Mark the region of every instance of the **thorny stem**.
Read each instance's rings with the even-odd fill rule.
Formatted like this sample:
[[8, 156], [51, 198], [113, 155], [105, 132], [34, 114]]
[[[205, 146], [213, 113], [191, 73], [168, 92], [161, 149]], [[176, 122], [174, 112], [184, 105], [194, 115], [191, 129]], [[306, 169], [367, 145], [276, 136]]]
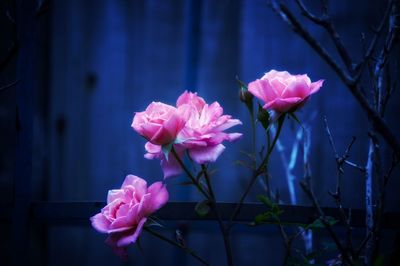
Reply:
[[302, 14], [316, 24], [322, 26], [329, 34], [338, 52], [344, 63], [349, 71], [353, 71], [352, 61], [350, 56], [347, 51], [342, 41], [333, 24], [332, 21], [327, 12], [327, 5], [325, 8], [323, 16], [319, 17], [313, 14], [309, 11], [301, 0], [296, 0], [297, 5], [298, 5], [302, 12]]
[[171, 152], [182, 168], [191, 181], [201, 193], [208, 199], [210, 198], [210, 195], [205, 191], [201, 185], [187, 168], [178, 155], [175, 150], [174, 147], [172, 147]]
[[314, 207], [317, 211], [320, 217], [320, 219], [326, 230], [327, 230], [334, 242], [342, 256], [343, 260], [351, 264], [352, 264], [352, 261], [349, 256], [339, 239], [333, 230], [331, 225], [326, 221], [326, 217], [319, 204], [311, 188], [310, 187], [308, 182], [301, 181], [300, 184], [303, 190], [304, 191], [311, 201]]
[[254, 184], [258, 176], [264, 172], [266, 167], [268, 164], [270, 156], [277, 141], [281, 132], [285, 117], [284, 113], [280, 119], [279, 118], [278, 124], [278, 128], [271, 145], [268, 149], [267, 152], [266, 156], [257, 169], [253, 171], [253, 173], [252, 177], [245, 190], [241, 197], [232, 214], [228, 225], [228, 230], [232, 227], [233, 223], [233, 221], [239, 213], [245, 199], [250, 191], [250, 190]]
[[218, 223], [223, 237], [227, 260], [228, 265], [231, 266], [233, 265], [233, 261], [232, 250], [229, 235], [229, 233], [222, 219], [219, 211], [216, 204], [216, 200], [210, 180], [207, 168], [203, 163], [201, 166], [206, 182], [210, 195], [210, 200], [211, 206], [215, 214], [216, 214]]
[[199, 256], [192, 250], [183, 245], [164, 236], [155, 231], [152, 230], [148, 227], [144, 227], [144, 230], [151, 234], [152, 235], [172, 245], [182, 249], [184, 251], [199, 261], [204, 265], [209, 265], [206, 261]]
[[344, 210], [342, 204], [341, 185], [341, 181], [343, 173], [344, 173], [343, 166], [346, 162], [346, 160], [349, 156], [350, 150], [356, 139], [357, 138], [353, 137], [342, 156], [338, 155], [331, 131], [330, 131], [326, 117], [324, 117], [324, 123], [326, 132], [328, 136], [331, 147], [334, 153], [337, 169], [337, 179], [336, 190], [334, 193], [330, 192], [329, 193], [332, 197], [337, 205], [339, 209], [343, 223], [346, 225], [347, 233], [347, 247], [351, 255], [354, 257], [354, 251], [352, 241], [351, 213], [351, 211], [349, 208], [349, 214], [347, 215]]
[[[371, 106], [366, 98], [361, 91], [360, 87], [361, 87], [359, 74], [353, 75], [352, 71], [349, 73], [341, 68], [340, 66], [328, 52], [309, 32], [297, 19], [287, 7], [283, 3], [279, 3], [275, 0], [271, 0], [271, 8], [281, 17], [283, 21], [287, 23], [293, 30], [296, 33], [307, 42], [326, 63], [332, 68], [347, 87], [359, 103], [364, 110], [368, 117], [372, 126], [385, 140], [388, 143], [398, 156], [400, 156], [400, 143], [389, 127], [377, 111]], [[331, 36], [333, 34], [329, 32]]]

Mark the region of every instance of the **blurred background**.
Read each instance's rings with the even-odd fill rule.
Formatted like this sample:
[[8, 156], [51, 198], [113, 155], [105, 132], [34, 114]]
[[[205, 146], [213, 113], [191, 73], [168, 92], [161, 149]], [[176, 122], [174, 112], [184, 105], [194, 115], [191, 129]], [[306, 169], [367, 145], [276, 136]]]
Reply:
[[[15, 81], [32, 95], [32, 175], [27, 187], [30, 199], [41, 201], [105, 201], [108, 189], [119, 187], [127, 174], [140, 175], [150, 183], [163, 179], [158, 160], [150, 161], [143, 158], [145, 140], [130, 128], [134, 112], [144, 110], [150, 102], [158, 100], [172, 105], [184, 90], [195, 91], [208, 102], [218, 101], [226, 113], [242, 121], [244, 125], [233, 128], [230, 132], [241, 132], [245, 136], [235, 143], [227, 144], [225, 152], [211, 168], [218, 169], [212, 180], [220, 202], [237, 202], [251, 172], [234, 161], [248, 159], [241, 151], [251, 152], [251, 129], [247, 109], [239, 100], [236, 76], [246, 83], [255, 80], [271, 69], [286, 70], [294, 74], [307, 73], [313, 81], [324, 79], [325, 83], [319, 93], [314, 95], [297, 116], [311, 128], [311, 163], [315, 192], [323, 206], [335, 206], [327, 190], [334, 190], [336, 182], [336, 163], [322, 123], [323, 116], [327, 117], [339, 153], [343, 152], [354, 135], [357, 139], [350, 154], [353, 162], [366, 165], [369, 127], [367, 119], [357, 102], [327, 65], [268, 7], [266, 0], [149, 0], [145, 1], [85, 0], [31, 1], [27, 3], [2, 0], [0, 4], [0, 59], [8, 59], [0, 70], [0, 87]], [[29, 243], [29, 257], [32, 265], [161, 265], [196, 265], [196, 261], [174, 248], [144, 233], [142, 242], [143, 252], [133, 246], [129, 250], [129, 262], [122, 262], [104, 242], [105, 236], [94, 231], [88, 223], [79, 226], [31, 224]], [[360, 1], [330, 1], [329, 11], [354, 61], [359, 61], [363, 54], [362, 32], [369, 40], [384, 11], [386, 1]], [[281, 265], [284, 251], [278, 230], [273, 226], [254, 228], [243, 226], [233, 230], [233, 246], [237, 265]], [[0, 91], [0, 192], [3, 202], [12, 202], [15, 184], [16, 110], [17, 90], [14, 86]], [[183, 225], [188, 229], [187, 243], [213, 265], [224, 265], [223, 244], [215, 222], [196, 222]], [[364, 208], [364, 177], [356, 170], [347, 167], [343, 181], [344, 206], [354, 208]], [[290, 203], [290, 195], [280, 153], [274, 152], [271, 162], [271, 185], [284, 203]], [[194, 201], [202, 198], [194, 189], [178, 185], [186, 179], [182, 176], [167, 181], [171, 201]], [[337, 56], [327, 34], [304, 19], [292, 1], [288, 1], [289, 6], [318, 40]], [[395, 133], [400, 134], [398, 119], [400, 99], [398, 92], [389, 102], [385, 119]], [[9, 264], [11, 226], [3, 222], [0, 243], [0, 266]], [[298, 127], [292, 120], [284, 125], [281, 142], [285, 156], [290, 155]], [[399, 174], [397, 170], [389, 186], [387, 205], [388, 210], [399, 210]], [[298, 184], [303, 175], [301, 149], [294, 172], [296, 178], [295, 189], [299, 205], [309, 204]], [[261, 183], [254, 187], [247, 201], [256, 201], [256, 195], [265, 192]], [[390, 163], [391, 154], [382, 140], [382, 157], [386, 165]], [[167, 222], [166, 234], [172, 236], [179, 223]], [[304, 1], [317, 13], [321, 11], [319, 1]], [[258, 147], [263, 146], [263, 131], [258, 131]], [[7, 57], [12, 51], [14, 43], [18, 46], [13, 56]]]

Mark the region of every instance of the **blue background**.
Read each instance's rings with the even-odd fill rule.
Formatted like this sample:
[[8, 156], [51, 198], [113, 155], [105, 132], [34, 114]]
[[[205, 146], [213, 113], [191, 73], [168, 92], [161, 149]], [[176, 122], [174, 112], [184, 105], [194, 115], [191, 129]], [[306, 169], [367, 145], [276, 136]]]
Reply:
[[[310, 126], [312, 137], [311, 159], [313, 178], [316, 194], [324, 205], [334, 205], [326, 191], [334, 189], [336, 179], [334, 158], [323, 127], [322, 117], [327, 116], [339, 152], [343, 152], [352, 136], [358, 137], [351, 153], [351, 160], [362, 165], [366, 163], [368, 143], [368, 123], [365, 115], [356, 101], [326, 64], [299, 37], [293, 33], [267, 5], [267, 1], [257, 0], [214, 1], [208, 0], [88, 1], [73, 0], [69, 1], [52, 1], [41, 22], [45, 31], [37, 58], [40, 75], [36, 77], [43, 85], [36, 90], [34, 120], [32, 198], [36, 200], [75, 201], [104, 201], [108, 189], [119, 187], [127, 173], [143, 177], [150, 183], [163, 179], [158, 160], [150, 161], [143, 158], [145, 141], [130, 126], [134, 112], [144, 110], [151, 101], [161, 101], [172, 105], [184, 90], [196, 91], [208, 102], [219, 101], [226, 113], [243, 121], [243, 125], [235, 127], [230, 131], [244, 133], [243, 139], [227, 145], [226, 150], [213, 167], [219, 169], [213, 180], [219, 201], [237, 201], [249, 176], [249, 171], [234, 162], [247, 159], [240, 151], [250, 151], [251, 142], [249, 116], [245, 106], [239, 102], [236, 76], [247, 83], [258, 78], [271, 69], [286, 70], [294, 74], [307, 73], [313, 81], [325, 79], [324, 85], [297, 115]], [[32, 262], [42, 265], [157, 265], [193, 265], [194, 261], [174, 248], [144, 235], [142, 244], [144, 252], [132, 247], [128, 264], [121, 262], [103, 242], [105, 236], [97, 233], [89, 227], [37, 226], [31, 251]], [[371, 37], [371, 27], [377, 24], [384, 9], [380, 0], [370, 1], [331, 1], [330, 12], [339, 32], [354, 61], [358, 62], [362, 57], [361, 32], [365, 33], [368, 41]], [[244, 227], [235, 231], [233, 238], [235, 255], [238, 265], [280, 265], [283, 256], [280, 237], [275, 228], [256, 229], [257, 233]], [[222, 242], [214, 223], [195, 223], [189, 225], [188, 243], [214, 265], [224, 265]], [[364, 176], [352, 169], [347, 169], [343, 183], [344, 206], [354, 208], [362, 208], [364, 203]], [[13, 161], [8, 159], [13, 147], [8, 141], [2, 141], [1, 189], [6, 200], [11, 200]], [[279, 154], [275, 153], [271, 161], [272, 187], [279, 192], [284, 203], [290, 202], [286, 179]], [[167, 181], [171, 201], [197, 200], [201, 198], [195, 190], [178, 184], [186, 179], [182, 176]], [[15, 91], [2, 92], [2, 127], [7, 128], [15, 114], [12, 103]], [[289, 5], [319, 41], [337, 57], [327, 34], [301, 17], [296, 6]], [[298, 126], [292, 121], [288, 121], [283, 128], [282, 144], [288, 157]], [[400, 127], [396, 116], [399, 109], [399, 94], [388, 105], [386, 120], [398, 135]], [[394, 194], [400, 184], [398, 178], [393, 178], [389, 191], [388, 209], [398, 209], [400, 198]], [[299, 181], [303, 175], [301, 155], [294, 171]], [[248, 200], [255, 201], [255, 196], [264, 191], [260, 183], [252, 192]], [[383, 162], [389, 163], [391, 154], [382, 143]], [[309, 204], [297, 185], [296, 186], [299, 204]], [[306, 1], [315, 12], [321, 11], [317, 2]], [[260, 129], [258, 135], [259, 148], [263, 143], [263, 135]], [[4, 129], [3, 133], [12, 139], [13, 131]], [[170, 223], [171, 236], [177, 224]]]

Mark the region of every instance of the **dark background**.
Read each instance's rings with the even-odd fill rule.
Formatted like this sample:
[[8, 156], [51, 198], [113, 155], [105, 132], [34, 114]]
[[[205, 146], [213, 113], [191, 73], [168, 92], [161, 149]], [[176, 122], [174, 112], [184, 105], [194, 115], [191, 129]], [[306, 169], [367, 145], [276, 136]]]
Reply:
[[[125, 176], [130, 173], [143, 177], [150, 183], [163, 179], [159, 161], [144, 160], [144, 140], [130, 128], [133, 112], [143, 110], [152, 100], [173, 104], [184, 89], [196, 91], [209, 102], [219, 101], [226, 113], [242, 120], [245, 125], [236, 127], [231, 131], [244, 133], [244, 138], [229, 145], [214, 167], [219, 169], [213, 181], [220, 201], [237, 201], [250, 172], [233, 161], [247, 158], [239, 151], [248, 151], [251, 145], [249, 117], [246, 108], [239, 100], [235, 76], [248, 83], [271, 69], [286, 70], [294, 74], [307, 72], [312, 80], [325, 79], [325, 85], [297, 115], [311, 127], [312, 136], [311, 161], [315, 191], [323, 205], [334, 205], [327, 192], [335, 187], [335, 161], [323, 127], [322, 116], [327, 117], [340, 153], [345, 149], [352, 136], [358, 137], [351, 153], [351, 160], [362, 165], [366, 163], [368, 143], [368, 123], [365, 115], [356, 101], [325, 63], [273, 13], [264, 0], [203, 0], [95, 1], [65, 1], [0, 1], [0, 87], [18, 80], [18, 85], [0, 91], [0, 193], [2, 202], [12, 202], [18, 186], [23, 185], [25, 195], [32, 200], [57, 201], [104, 201], [108, 189], [119, 187]], [[106, 237], [94, 231], [88, 224], [80, 226], [71, 226], [32, 224], [27, 237], [28, 255], [31, 265], [191, 265], [195, 262], [180, 251], [144, 234], [142, 244], [144, 251], [131, 246], [129, 262], [124, 263], [102, 242]], [[377, 24], [384, 11], [386, 1], [360, 1], [330, 1], [330, 13], [354, 61], [360, 61], [362, 54], [361, 32], [365, 33], [368, 41], [371, 36], [371, 28]], [[281, 239], [275, 227], [253, 228], [241, 227], [234, 231], [233, 242], [237, 265], [281, 265], [283, 254]], [[215, 223], [197, 222], [189, 225], [188, 243], [214, 265], [224, 265], [223, 245]], [[25, 151], [32, 154], [32, 165], [23, 170], [32, 177], [24, 180], [15, 159], [21, 151], [16, 150], [17, 110], [30, 109], [32, 138]], [[361, 209], [364, 204], [364, 177], [355, 170], [347, 169], [343, 183], [344, 206]], [[272, 186], [279, 191], [283, 201], [289, 203], [289, 194], [283, 168], [278, 154], [274, 154], [271, 162]], [[181, 177], [167, 181], [171, 201], [184, 201], [201, 199], [195, 190], [177, 185], [185, 178]], [[12, 230], [9, 223], [1, 223], [0, 265], [10, 263]], [[398, 114], [400, 105], [398, 92], [388, 104], [386, 122], [399, 134]], [[387, 209], [398, 210], [399, 202], [399, 174], [395, 172], [388, 194]], [[296, 123], [288, 122], [284, 126], [282, 141], [288, 156], [297, 128]], [[307, 22], [307, 27], [330, 51], [334, 51], [326, 33]], [[391, 156], [382, 140], [382, 160], [388, 165]], [[254, 201], [263, 190], [261, 184], [254, 188], [249, 200]], [[295, 173], [299, 180], [302, 176], [302, 162], [300, 154]], [[299, 204], [309, 204], [300, 189], [296, 186]], [[320, 11], [318, 1], [305, 1], [315, 13]], [[30, 95], [24, 106], [16, 104], [21, 93]], [[171, 235], [178, 224], [170, 222], [167, 226]], [[288, 1], [297, 15], [299, 9]], [[260, 148], [262, 135], [259, 131]], [[18, 44], [13, 53], [13, 44]]]

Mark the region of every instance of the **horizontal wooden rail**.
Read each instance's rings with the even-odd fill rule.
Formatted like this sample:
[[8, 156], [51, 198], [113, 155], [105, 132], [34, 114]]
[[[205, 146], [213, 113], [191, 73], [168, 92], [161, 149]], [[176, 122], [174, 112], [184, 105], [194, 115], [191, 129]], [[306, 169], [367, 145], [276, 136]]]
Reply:
[[[100, 211], [105, 204], [104, 202], [32, 202], [30, 208], [30, 221], [37, 223], [60, 224], [89, 224], [89, 218]], [[170, 202], [156, 213], [157, 217], [163, 220], [190, 220], [194, 221], [211, 220], [216, 220], [215, 214], [210, 213], [204, 217], [200, 217], [195, 213], [194, 208], [197, 202]], [[279, 205], [283, 212], [280, 218], [283, 223], [294, 224], [309, 224], [317, 218], [315, 210], [311, 207], [307, 206]], [[267, 211], [267, 207], [259, 203], [245, 203], [235, 221], [240, 222], [252, 222], [257, 215], [263, 212]], [[383, 228], [392, 229], [400, 229], [400, 213], [396, 212], [388, 212], [384, 214], [383, 224]], [[351, 224], [355, 227], [364, 227], [365, 223], [365, 212], [360, 209], [352, 209], [352, 219]], [[0, 221], [7, 223], [11, 221], [11, 215], [13, 207], [12, 203], [1, 203]], [[217, 203], [218, 207], [224, 220], [228, 220], [236, 205], [235, 203]], [[330, 207], [324, 207], [323, 210], [327, 216], [331, 216], [339, 220], [338, 225], [344, 225], [340, 222], [340, 215], [338, 209]]]

